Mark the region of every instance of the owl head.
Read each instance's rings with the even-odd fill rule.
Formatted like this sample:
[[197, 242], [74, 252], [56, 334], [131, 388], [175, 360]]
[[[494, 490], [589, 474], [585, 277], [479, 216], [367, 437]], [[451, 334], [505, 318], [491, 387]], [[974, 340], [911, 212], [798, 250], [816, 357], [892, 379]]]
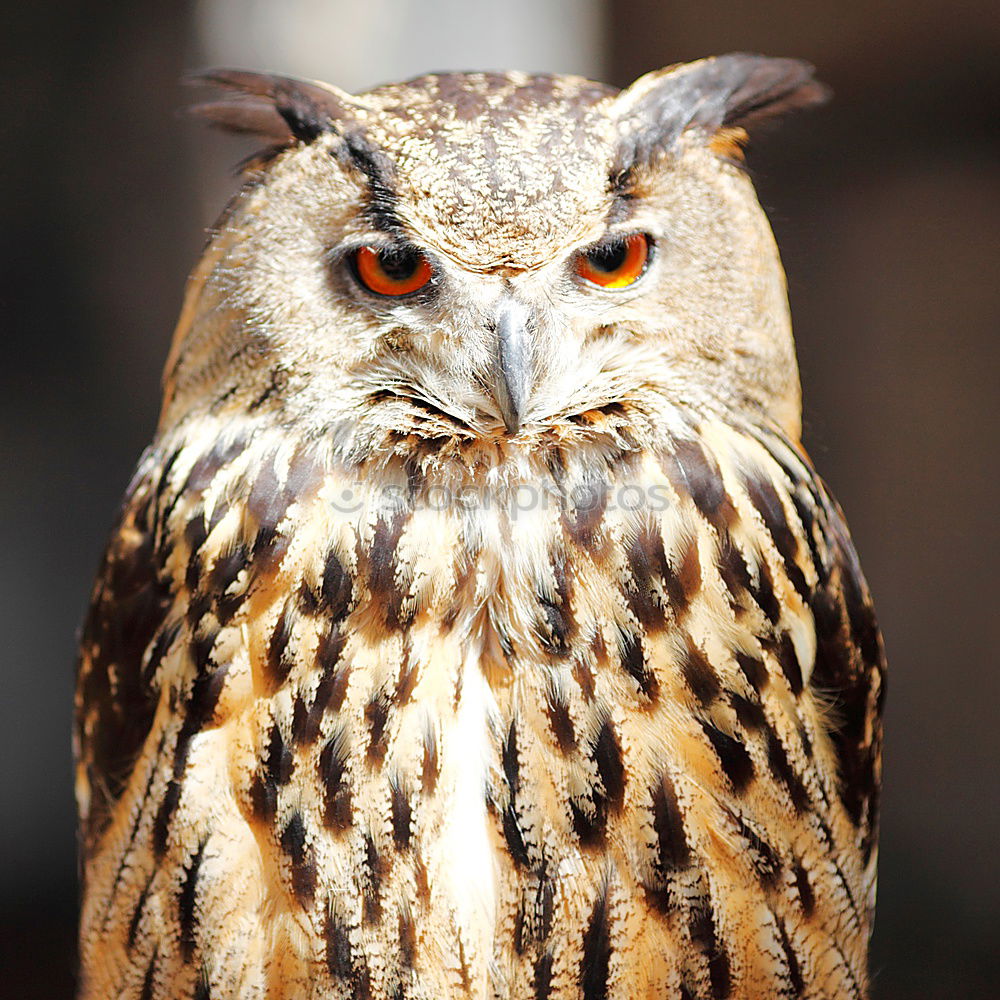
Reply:
[[757, 121], [822, 100], [826, 93], [803, 62], [734, 53], [644, 75], [623, 92], [573, 76], [474, 73], [431, 75], [353, 96], [328, 85], [237, 71], [209, 72], [200, 79], [228, 91], [222, 99], [195, 109], [216, 124], [263, 138], [270, 145], [246, 165], [246, 181], [218, 223], [192, 279], [167, 367], [163, 428], [202, 413], [262, 413], [350, 450], [361, 440], [401, 429], [433, 441], [531, 447], [546, 438], [593, 434], [594, 414], [629, 411], [655, 419], [681, 407], [771, 421], [793, 436], [799, 435], [799, 387], [783, 275], [771, 232], [741, 162], [741, 144]]

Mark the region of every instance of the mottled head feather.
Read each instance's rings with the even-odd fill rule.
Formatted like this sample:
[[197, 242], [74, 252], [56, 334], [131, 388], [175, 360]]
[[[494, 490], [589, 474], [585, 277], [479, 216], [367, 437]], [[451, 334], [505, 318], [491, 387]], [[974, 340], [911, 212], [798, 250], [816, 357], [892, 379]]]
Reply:
[[257, 135], [279, 150], [296, 142], [308, 143], [327, 133], [353, 137], [356, 145], [370, 131], [418, 135], [420, 121], [451, 122], [440, 137], [453, 144], [459, 132], [493, 134], [547, 116], [562, 125], [562, 134], [593, 127], [592, 111], [600, 104], [605, 119], [616, 123], [621, 137], [611, 174], [622, 177], [638, 166], [649, 165], [687, 130], [700, 129], [714, 153], [739, 160], [748, 128], [792, 110], [822, 103], [829, 98], [829, 89], [813, 77], [814, 69], [807, 61], [734, 53], [669, 67], [646, 74], [616, 96], [612, 88], [579, 78], [512, 73], [436, 74], [378, 88], [356, 97], [327, 84], [233, 69], [210, 70], [190, 76], [189, 82], [217, 86], [229, 92], [221, 99], [192, 106], [191, 112], [226, 130]]
[[[598, 155], [614, 144], [614, 122], [603, 111], [618, 92], [613, 88], [578, 77], [517, 73], [435, 73], [351, 95], [325, 84], [239, 70], [211, 70], [191, 77], [191, 82], [217, 86], [229, 92], [220, 100], [193, 106], [192, 113], [225, 130], [256, 135], [269, 144], [265, 154], [245, 162], [258, 166], [276, 151], [326, 138], [331, 152], [366, 180], [370, 195], [369, 213], [377, 228], [390, 232], [402, 229], [393, 207], [400, 201], [412, 207], [410, 223], [419, 226], [418, 214], [432, 227], [444, 211], [459, 244], [475, 241], [495, 219], [482, 217], [484, 207], [501, 203], [507, 208], [505, 225], [512, 241], [523, 238], [524, 219], [533, 206], [548, 199], [560, 203], [545, 236], [561, 232], [581, 214], [579, 191], [606, 189], [607, 163]], [[534, 158], [523, 156], [526, 147], [545, 155]], [[551, 163], [560, 163], [560, 171], [552, 172]]]

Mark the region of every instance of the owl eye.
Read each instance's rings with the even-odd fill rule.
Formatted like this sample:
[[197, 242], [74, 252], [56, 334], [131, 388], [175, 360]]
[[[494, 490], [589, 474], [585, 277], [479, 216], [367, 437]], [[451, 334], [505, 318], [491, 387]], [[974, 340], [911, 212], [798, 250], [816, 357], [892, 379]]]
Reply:
[[381, 296], [400, 297], [416, 292], [428, 284], [433, 274], [431, 266], [426, 257], [416, 249], [405, 247], [382, 249], [365, 246], [358, 249], [351, 257], [352, 270], [360, 284], [370, 291]]
[[579, 254], [576, 260], [576, 273], [586, 281], [604, 288], [619, 289], [632, 285], [644, 272], [648, 264], [651, 242], [647, 234], [635, 233], [630, 235], [608, 239]]

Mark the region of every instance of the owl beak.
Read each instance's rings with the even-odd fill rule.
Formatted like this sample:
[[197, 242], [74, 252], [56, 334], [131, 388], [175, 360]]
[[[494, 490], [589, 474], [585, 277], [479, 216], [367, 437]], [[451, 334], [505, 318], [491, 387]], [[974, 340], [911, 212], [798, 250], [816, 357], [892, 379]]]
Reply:
[[494, 327], [497, 337], [495, 367], [492, 382], [492, 389], [507, 431], [511, 435], [516, 434], [521, 425], [531, 385], [531, 367], [529, 349], [530, 310], [516, 300], [508, 299], [499, 307], [494, 320]]

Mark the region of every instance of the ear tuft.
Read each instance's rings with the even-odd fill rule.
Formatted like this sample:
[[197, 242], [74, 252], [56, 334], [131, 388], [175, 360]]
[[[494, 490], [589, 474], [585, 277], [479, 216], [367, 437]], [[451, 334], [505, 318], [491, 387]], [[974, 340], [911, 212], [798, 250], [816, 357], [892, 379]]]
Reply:
[[803, 60], [767, 57], [745, 54], [733, 54], [720, 58], [723, 79], [740, 85], [728, 94], [724, 104], [724, 115], [718, 127], [738, 126], [744, 128], [764, 120], [782, 115], [790, 111], [825, 103], [831, 96], [831, 89], [814, 78], [815, 68]]
[[791, 110], [821, 104], [829, 98], [830, 90], [814, 78], [814, 68], [804, 61], [742, 53], [735, 53], [650, 72], [617, 96], [610, 109], [617, 116], [623, 136], [616, 169], [626, 170], [637, 164], [647, 163], [666, 150], [688, 129], [702, 130], [710, 147], [730, 158], [740, 158], [747, 128]]
[[228, 69], [215, 69], [188, 76], [185, 82], [197, 85], [211, 85], [231, 92], [219, 100], [194, 105], [189, 109], [190, 113], [228, 131], [255, 135], [277, 146], [289, 145], [296, 141], [310, 143], [326, 132], [342, 132], [342, 122], [351, 119], [356, 106], [351, 96], [330, 86], [281, 76]]

